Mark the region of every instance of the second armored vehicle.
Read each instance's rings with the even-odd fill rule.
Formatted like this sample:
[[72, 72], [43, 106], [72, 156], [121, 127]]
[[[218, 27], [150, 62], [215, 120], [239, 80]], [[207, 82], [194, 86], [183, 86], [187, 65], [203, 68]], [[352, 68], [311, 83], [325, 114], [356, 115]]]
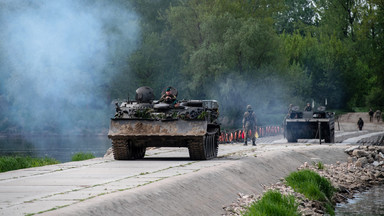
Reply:
[[[115, 117], [111, 119], [108, 136], [112, 141], [113, 152], [115, 160], [128, 160], [144, 158], [147, 147], [186, 147], [189, 151], [190, 158], [196, 160], [204, 160], [216, 157], [218, 152], [218, 140], [220, 132], [220, 126], [217, 120], [219, 114], [217, 101], [213, 100], [183, 100], [176, 103], [159, 102], [154, 100], [153, 90], [149, 87], [144, 86], [136, 90], [136, 100], [123, 102], [120, 104], [116, 103], [116, 112]], [[177, 96], [177, 90], [169, 86], [171, 93]]]
[[302, 112], [298, 110], [298, 107], [294, 107], [290, 113], [289, 112], [284, 122], [284, 132], [286, 139], [290, 142], [297, 142], [298, 139], [320, 139], [324, 139], [326, 143], [334, 143], [335, 139], [334, 124], [334, 113], [325, 111], [325, 106], [320, 106], [317, 111], [306, 111]]

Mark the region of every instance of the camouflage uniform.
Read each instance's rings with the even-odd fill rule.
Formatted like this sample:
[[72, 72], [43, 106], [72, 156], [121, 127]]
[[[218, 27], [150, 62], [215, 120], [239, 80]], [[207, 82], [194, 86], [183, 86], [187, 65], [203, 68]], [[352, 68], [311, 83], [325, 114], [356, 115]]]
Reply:
[[379, 110], [377, 110], [376, 113], [377, 122], [380, 122], [381, 116], [381, 111]]
[[304, 109], [304, 111], [312, 111], [312, 108], [310, 104], [308, 102], [306, 106]]
[[166, 91], [161, 97], [158, 102], [161, 102], [169, 104], [174, 105], [178, 102], [177, 99], [176, 95], [172, 94], [172, 87], [168, 87], [166, 90]]
[[167, 95], [168, 94], [164, 94], [159, 100], [159, 102], [165, 102], [163, 103], [173, 104], [177, 102], [176, 96], [175, 96], [171, 94]]
[[247, 141], [250, 129], [252, 133], [251, 138], [252, 136], [252, 144], [256, 146], [255, 141], [256, 139], [254, 134], [256, 131], [256, 116], [252, 109], [253, 108], [249, 105], [247, 106], [247, 110], [244, 114], [243, 119], [243, 127], [245, 130], [244, 145], [247, 145]]
[[372, 109], [370, 109], [369, 114], [370, 118], [370, 122], [372, 122], [374, 113]]
[[361, 131], [364, 125], [364, 120], [363, 122], [362, 118], [359, 118], [358, 122], [357, 123], [359, 130]]

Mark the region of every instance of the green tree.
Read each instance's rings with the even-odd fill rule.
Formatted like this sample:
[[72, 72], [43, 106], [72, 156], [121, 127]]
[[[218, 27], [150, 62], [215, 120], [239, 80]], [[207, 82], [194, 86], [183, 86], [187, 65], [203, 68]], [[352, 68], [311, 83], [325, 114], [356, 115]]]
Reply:
[[[188, 1], [178, 6], [172, 7], [167, 11], [167, 19], [173, 36], [182, 46], [184, 51], [183, 60], [185, 65], [182, 70], [183, 75], [188, 82], [184, 85], [192, 97], [204, 99], [209, 98], [217, 98], [224, 106], [220, 109], [223, 114], [239, 119], [247, 103], [254, 104], [256, 109], [261, 110], [273, 105], [277, 99], [281, 102], [281, 93], [286, 86], [278, 85], [278, 81], [282, 81], [281, 76], [287, 65], [286, 59], [282, 56], [279, 39], [272, 24], [272, 12], [267, 16], [265, 12], [259, 14], [257, 12], [262, 10], [260, 6], [256, 7], [253, 1], [247, 4], [242, 1], [214, 1], [208, 2]], [[273, 94], [272, 85], [280, 90]], [[267, 4], [265, 4], [266, 11], [270, 11]], [[264, 99], [266, 103], [258, 103]]]
[[384, 55], [384, 2], [379, 0], [369, 0], [367, 5], [368, 13], [367, 20], [362, 23], [363, 29], [362, 27], [360, 33], [369, 40], [366, 42], [369, 52], [365, 55], [368, 62], [369, 60], [369, 68], [374, 74], [371, 78], [369, 84], [373, 84], [367, 99], [370, 106], [377, 108], [384, 109], [384, 72], [384, 61], [383, 63]]
[[312, 1], [310, 0], [284, 0], [284, 7], [275, 15], [277, 32], [282, 33], [293, 33], [296, 31], [300, 31], [302, 34], [308, 31], [313, 27], [317, 26], [319, 22], [319, 10], [317, 7], [319, 0]]

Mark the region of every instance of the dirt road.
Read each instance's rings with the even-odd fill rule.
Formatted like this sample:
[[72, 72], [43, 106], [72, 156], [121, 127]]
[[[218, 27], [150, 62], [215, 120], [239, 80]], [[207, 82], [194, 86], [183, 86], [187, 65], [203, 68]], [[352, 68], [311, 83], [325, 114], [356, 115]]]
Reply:
[[[0, 174], [0, 215], [7, 215], [152, 215], [219, 215], [223, 213], [222, 206], [227, 205], [236, 199], [236, 193], [261, 193], [264, 185], [275, 183], [304, 162], [319, 161], [326, 163], [334, 163], [338, 161], [346, 161], [347, 157], [343, 150], [351, 145], [355, 145], [359, 140], [384, 131], [380, 130], [359, 132], [355, 130], [343, 131], [337, 131], [336, 136], [340, 143], [319, 145], [317, 140], [302, 140], [298, 144], [287, 143], [283, 136], [267, 137], [258, 139], [256, 147], [233, 144], [220, 145], [218, 158], [207, 161], [189, 161], [187, 149], [179, 148], [164, 148], [148, 150], [146, 157], [142, 160], [130, 161], [116, 161], [108, 157], [79, 162], [73, 162], [55, 165], [8, 172]], [[341, 142], [350, 139], [355, 140], [345, 143]]]

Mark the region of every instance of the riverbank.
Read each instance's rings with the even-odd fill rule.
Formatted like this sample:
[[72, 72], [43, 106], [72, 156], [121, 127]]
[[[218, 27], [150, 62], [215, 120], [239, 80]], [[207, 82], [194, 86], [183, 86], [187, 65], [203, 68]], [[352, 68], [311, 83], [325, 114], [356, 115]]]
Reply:
[[[224, 214], [223, 205], [230, 203], [236, 199], [236, 193], [250, 192], [257, 194], [264, 190], [264, 185], [269, 185], [290, 173], [306, 161], [322, 161], [335, 164], [337, 160], [346, 161], [348, 156], [344, 152], [346, 146], [336, 145], [286, 144], [277, 144], [259, 145], [255, 147], [245, 146], [241, 144], [223, 145], [219, 151], [222, 156], [216, 159], [207, 161], [185, 161], [183, 166], [170, 169], [161, 168], [161, 171], [154, 173], [145, 169], [149, 163], [164, 164], [175, 164], [174, 160], [167, 158], [162, 159], [160, 152], [168, 155], [169, 148], [151, 150], [148, 158], [140, 161], [112, 161], [106, 164], [110, 166], [114, 164], [126, 167], [132, 165], [137, 171], [137, 167], [141, 167], [137, 178], [141, 185], [145, 179], [151, 182], [142, 186], [123, 190], [108, 194], [104, 192], [103, 196], [98, 196], [88, 200], [72, 204], [67, 207], [48, 212], [44, 215], [166, 215], [219, 215]], [[114, 187], [128, 181], [132, 185], [133, 177], [123, 180], [113, 182]], [[125, 173], [131, 173], [125, 168]], [[121, 188], [127, 188], [125, 183]], [[174, 175], [168, 178], [163, 176]], [[100, 188], [108, 188], [107, 185]], [[81, 171], [86, 173], [86, 169]]]
[[[346, 162], [341, 163], [339, 160], [334, 164], [328, 164], [310, 163], [306, 162], [298, 168], [298, 170], [307, 169], [312, 170], [324, 177], [330, 180], [332, 184], [337, 190], [332, 200], [333, 203], [342, 203], [351, 198], [356, 194], [366, 190], [375, 185], [384, 185], [384, 147], [380, 146], [354, 146], [344, 150], [349, 156]], [[281, 178], [281, 181], [268, 187], [265, 187], [264, 192], [270, 190], [277, 190], [286, 195], [291, 195], [295, 196], [299, 206], [298, 208], [302, 215], [323, 215], [326, 211], [323, 203], [309, 200], [303, 195], [296, 192], [285, 184], [285, 180]], [[223, 215], [240, 215], [254, 202], [259, 201], [263, 194], [257, 195], [252, 194], [250, 195], [238, 194], [239, 196], [236, 202], [223, 208], [227, 212]]]

